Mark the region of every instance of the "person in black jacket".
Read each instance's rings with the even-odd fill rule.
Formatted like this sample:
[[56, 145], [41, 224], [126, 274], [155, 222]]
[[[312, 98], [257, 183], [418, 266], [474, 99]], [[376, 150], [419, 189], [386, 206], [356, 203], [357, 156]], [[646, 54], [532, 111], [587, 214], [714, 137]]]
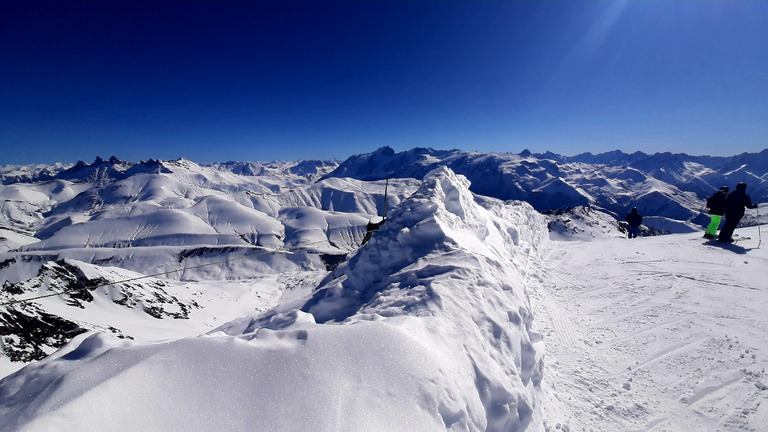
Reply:
[[718, 237], [718, 241], [723, 242], [731, 242], [735, 241], [731, 237], [737, 225], [745, 213], [745, 207], [750, 209], [757, 208], [757, 204], [752, 204], [750, 197], [745, 192], [747, 185], [743, 182], [736, 185], [736, 190], [728, 195], [725, 202], [725, 215], [726, 221]]
[[704, 237], [710, 239], [715, 237], [721, 221], [726, 209], [725, 204], [726, 199], [729, 189], [727, 186], [722, 186], [719, 191], [716, 192], [707, 200], [706, 205], [710, 210], [711, 220], [710, 224], [707, 226]]
[[639, 231], [639, 227], [642, 223], [642, 216], [638, 212], [636, 207], [634, 207], [631, 212], [626, 215], [625, 219], [628, 224], [628, 239], [636, 238]]

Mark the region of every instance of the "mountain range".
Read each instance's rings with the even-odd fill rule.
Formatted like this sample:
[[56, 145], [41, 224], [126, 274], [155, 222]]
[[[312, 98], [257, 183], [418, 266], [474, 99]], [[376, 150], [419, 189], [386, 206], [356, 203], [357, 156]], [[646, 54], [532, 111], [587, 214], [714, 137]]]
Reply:
[[[426, 173], [442, 164], [469, 178], [474, 193], [504, 200], [520, 200], [528, 202], [541, 212], [584, 206], [604, 211], [619, 219], [634, 206], [644, 215], [684, 222], [688, 227], [707, 223], [704, 201], [722, 185], [733, 187], [740, 182], [748, 184], [748, 193], [755, 202], [768, 201], [768, 150], [727, 157], [695, 156], [679, 153], [658, 153], [650, 155], [640, 152], [630, 154], [618, 151], [597, 154], [585, 153], [574, 156], [565, 156], [552, 153], [487, 153], [419, 148], [397, 153], [387, 146], [374, 152], [352, 156], [342, 162], [330, 161], [272, 162], [232, 162], [197, 165], [221, 173], [228, 172], [246, 178], [260, 178], [262, 186], [273, 192], [281, 191], [279, 184], [267, 185], [266, 178], [291, 179], [292, 183], [305, 185], [332, 178], [349, 178], [364, 181], [406, 178], [420, 180]], [[61, 180], [101, 185], [125, 179], [138, 174], [155, 174], [169, 171], [168, 162], [153, 160], [131, 163], [113, 157], [108, 160], [97, 158], [91, 165], [81, 161], [71, 166], [61, 164], [0, 168], [0, 178], [5, 185]], [[667, 221], [658, 224], [668, 226]]]
[[621, 218], [634, 206], [643, 214], [699, 224], [707, 222], [703, 201], [724, 184], [733, 188], [739, 181], [749, 184], [748, 192], [756, 203], [768, 200], [768, 149], [754, 154], [747, 153], [730, 157], [690, 156], [685, 154], [659, 153], [649, 155], [639, 152], [629, 154], [617, 151], [595, 155], [587, 153], [569, 157], [550, 153], [535, 154], [526, 150], [518, 154], [469, 152], [458, 150], [438, 150], [418, 148], [398, 153], [386, 147], [371, 153], [350, 157], [325, 177], [349, 177], [364, 180], [407, 177], [418, 178], [437, 166], [444, 165], [469, 178], [472, 192], [505, 200], [512, 199], [526, 201], [540, 211], [556, 210], [580, 206], [595, 207]]

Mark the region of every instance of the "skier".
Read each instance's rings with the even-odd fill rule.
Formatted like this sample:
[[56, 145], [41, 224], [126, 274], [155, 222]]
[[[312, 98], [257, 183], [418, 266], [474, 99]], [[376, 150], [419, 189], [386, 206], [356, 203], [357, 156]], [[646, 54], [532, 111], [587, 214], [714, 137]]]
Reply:
[[705, 233], [704, 238], [710, 239], [716, 236], [722, 217], [725, 213], [725, 203], [729, 190], [728, 186], [723, 186], [709, 198], [706, 203], [706, 207], [710, 209], [709, 212], [711, 216], [711, 222], [707, 227]]
[[726, 221], [718, 237], [718, 241], [723, 242], [731, 242], [735, 241], [731, 237], [737, 225], [745, 213], [745, 207], [750, 209], [757, 208], [757, 204], [752, 204], [750, 197], [745, 192], [747, 185], [742, 182], [736, 186], [736, 190], [727, 196], [725, 202], [725, 215]]
[[634, 207], [631, 212], [626, 215], [625, 219], [628, 224], [628, 239], [636, 238], [639, 231], [639, 227], [642, 222], [642, 216], [638, 212], [636, 207]]

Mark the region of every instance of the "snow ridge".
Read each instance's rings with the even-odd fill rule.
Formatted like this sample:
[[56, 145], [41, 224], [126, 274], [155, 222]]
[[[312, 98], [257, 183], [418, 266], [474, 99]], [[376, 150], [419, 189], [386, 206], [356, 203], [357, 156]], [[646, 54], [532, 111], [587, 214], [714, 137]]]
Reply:
[[[416, 315], [436, 318], [424, 321], [425, 331], [445, 344], [465, 354], [466, 368], [474, 371], [478, 397], [486, 411], [486, 425], [475, 423], [468, 428], [492, 431], [521, 430], [531, 421], [534, 403], [531, 394], [524, 389], [541, 381], [541, 348], [534, 348], [540, 337], [532, 328], [532, 315], [525, 299], [524, 270], [534, 245], [543, 242], [545, 234], [540, 218], [532, 217], [537, 223], [527, 225], [528, 231], [521, 235], [520, 228], [504, 223], [505, 207], [498, 205], [489, 211], [475, 204], [467, 179], [443, 167], [428, 174], [422, 187], [398, 209], [379, 234], [341, 270], [346, 276], [330, 282], [304, 308], [320, 322], [328, 320], [340, 321], [379, 316]], [[530, 217], [535, 213], [527, 208]]]

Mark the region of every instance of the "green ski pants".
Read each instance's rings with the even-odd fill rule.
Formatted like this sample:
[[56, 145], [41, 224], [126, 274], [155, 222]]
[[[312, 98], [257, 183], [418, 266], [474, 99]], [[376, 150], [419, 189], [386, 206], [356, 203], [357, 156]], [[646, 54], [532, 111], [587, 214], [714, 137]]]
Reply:
[[722, 215], [718, 215], [712, 214], [711, 217], [711, 221], [707, 228], [705, 233], [709, 235], [716, 235], [722, 218]]

